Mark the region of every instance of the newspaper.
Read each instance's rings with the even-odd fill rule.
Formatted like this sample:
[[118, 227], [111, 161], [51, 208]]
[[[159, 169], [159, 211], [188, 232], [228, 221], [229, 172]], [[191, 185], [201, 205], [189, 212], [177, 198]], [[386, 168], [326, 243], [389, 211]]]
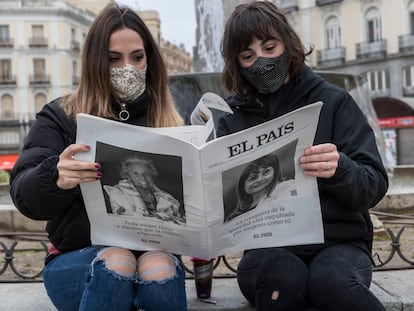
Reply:
[[[240, 132], [205, 142], [206, 126], [194, 125], [166, 128], [151, 128], [129, 125], [84, 114], [77, 115], [77, 142], [92, 146], [90, 152], [76, 154], [76, 159], [99, 162], [102, 166], [103, 178], [94, 182], [80, 184], [91, 227], [91, 240], [94, 245], [111, 245], [137, 250], [163, 250], [178, 254], [207, 259], [247, 249], [319, 243], [323, 242], [323, 227], [316, 178], [304, 175], [298, 163], [305, 147], [312, 145], [322, 104], [318, 102], [275, 119]], [[254, 177], [246, 171], [252, 167], [256, 168]], [[260, 168], [259, 162], [266, 162], [267, 168]]]
[[232, 110], [224, 99], [220, 96], [212, 92], [208, 92], [203, 94], [199, 101], [192, 112], [190, 117], [190, 121], [192, 125], [204, 125], [206, 134], [205, 142], [216, 138], [216, 130], [218, 126], [218, 120], [221, 114], [224, 112], [231, 114], [233, 114]]

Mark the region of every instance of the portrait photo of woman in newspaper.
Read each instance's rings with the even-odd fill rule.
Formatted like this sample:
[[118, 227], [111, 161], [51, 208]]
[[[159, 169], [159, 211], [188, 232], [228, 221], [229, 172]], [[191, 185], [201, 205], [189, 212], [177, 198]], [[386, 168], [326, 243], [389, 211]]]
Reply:
[[170, 194], [155, 185], [155, 179], [158, 174], [157, 170], [151, 160], [145, 158], [137, 155], [131, 156], [123, 160], [119, 164], [119, 174], [122, 178], [117, 185], [112, 186], [108, 185], [102, 185], [109, 198], [111, 208], [111, 212], [117, 215], [134, 215], [154, 217], [162, 220], [171, 221], [178, 224], [184, 223], [184, 218], [180, 213], [180, 203]]
[[[241, 168], [241, 172], [239, 172], [240, 168], [233, 169], [229, 172], [224, 172], [223, 177], [223, 184], [226, 185], [230, 184], [234, 186], [229, 190], [225, 190], [225, 201], [224, 199], [225, 213], [224, 222], [227, 222], [239, 216], [271, 201], [290, 196], [295, 196], [297, 193], [294, 183], [295, 173], [295, 169], [293, 161], [295, 150], [296, 150], [297, 140], [294, 141], [270, 153], [260, 157], [248, 163]], [[238, 178], [235, 183], [232, 176], [238, 173]], [[236, 202], [236, 204], [231, 203]]]

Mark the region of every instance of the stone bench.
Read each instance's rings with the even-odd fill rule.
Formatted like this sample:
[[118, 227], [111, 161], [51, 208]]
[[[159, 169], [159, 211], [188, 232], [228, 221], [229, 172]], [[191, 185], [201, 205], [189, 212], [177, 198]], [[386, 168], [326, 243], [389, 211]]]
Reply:
[[[374, 293], [382, 302], [388, 311], [414, 311], [414, 269], [408, 269], [404, 270], [382, 271], [375, 271], [373, 281], [371, 288]], [[191, 311], [253, 311], [255, 308], [251, 308], [238, 289], [236, 278], [215, 278], [213, 281], [212, 298], [217, 303], [215, 304], [197, 301], [193, 279], [187, 279], [186, 284], [188, 300], [188, 310]], [[56, 311], [46, 294], [42, 282], [35, 282], [33, 283], [0, 283], [0, 311], [26, 310], [35, 311]]]

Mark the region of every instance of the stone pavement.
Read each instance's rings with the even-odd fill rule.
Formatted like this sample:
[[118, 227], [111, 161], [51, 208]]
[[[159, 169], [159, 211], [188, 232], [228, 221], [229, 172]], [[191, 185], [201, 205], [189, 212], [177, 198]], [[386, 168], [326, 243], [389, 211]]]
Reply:
[[[382, 271], [375, 271], [371, 288], [374, 293], [382, 302], [388, 311], [414, 311], [414, 269], [406, 270]], [[237, 286], [236, 278], [227, 278], [225, 279], [213, 279], [212, 299], [216, 304], [201, 302], [196, 299], [194, 282], [191, 278], [186, 281], [188, 301], [188, 310], [191, 311], [253, 311], [241, 294]], [[0, 311], [56, 311], [46, 295], [43, 285], [43, 283], [0, 283]]]

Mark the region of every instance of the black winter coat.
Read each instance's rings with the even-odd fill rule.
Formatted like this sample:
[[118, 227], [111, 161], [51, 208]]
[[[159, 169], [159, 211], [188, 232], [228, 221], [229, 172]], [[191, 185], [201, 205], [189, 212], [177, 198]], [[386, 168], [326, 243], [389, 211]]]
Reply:
[[324, 103], [321, 111], [314, 144], [331, 143], [336, 145], [340, 155], [338, 167], [334, 176], [328, 179], [317, 178], [318, 183], [324, 228], [325, 244], [290, 247], [296, 252], [303, 255], [313, 255], [327, 245], [344, 242], [356, 245], [370, 254], [372, 246], [373, 230], [368, 210], [376, 205], [386, 193], [388, 186], [388, 177], [377, 148], [375, 138], [372, 130], [363, 114], [351, 96], [342, 89], [325, 81], [305, 65], [300, 76], [284, 85], [275, 93], [266, 95], [260, 94], [250, 97], [230, 96], [227, 101], [234, 111], [234, 115], [228, 114], [220, 118], [217, 133], [219, 137], [242, 130], [275, 118], [301, 107], [320, 101]]
[[[68, 117], [60, 107], [60, 99], [56, 99], [44, 107], [38, 114], [24, 142], [23, 150], [11, 172], [10, 186], [10, 194], [15, 205], [20, 212], [31, 219], [40, 220], [47, 220], [46, 229], [51, 243], [61, 252], [65, 252], [86, 247], [91, 245], [90, 236], [90, 226], [79, 186], [68, 190], [59, 189], [56, 184], [58, 175], [57, 166], [59, 156], [66, 147], [76, 142], [76, 124], [74, 120]], [[146, 92], [132, 104], [127, 107], [131, 118], [126, 122], [137, 125], [147, 126], [147, 119], [146, 114], [148, 102]], [[119, 113], [120, 107], [114, 101], [113, 106], [114, 113]]]

